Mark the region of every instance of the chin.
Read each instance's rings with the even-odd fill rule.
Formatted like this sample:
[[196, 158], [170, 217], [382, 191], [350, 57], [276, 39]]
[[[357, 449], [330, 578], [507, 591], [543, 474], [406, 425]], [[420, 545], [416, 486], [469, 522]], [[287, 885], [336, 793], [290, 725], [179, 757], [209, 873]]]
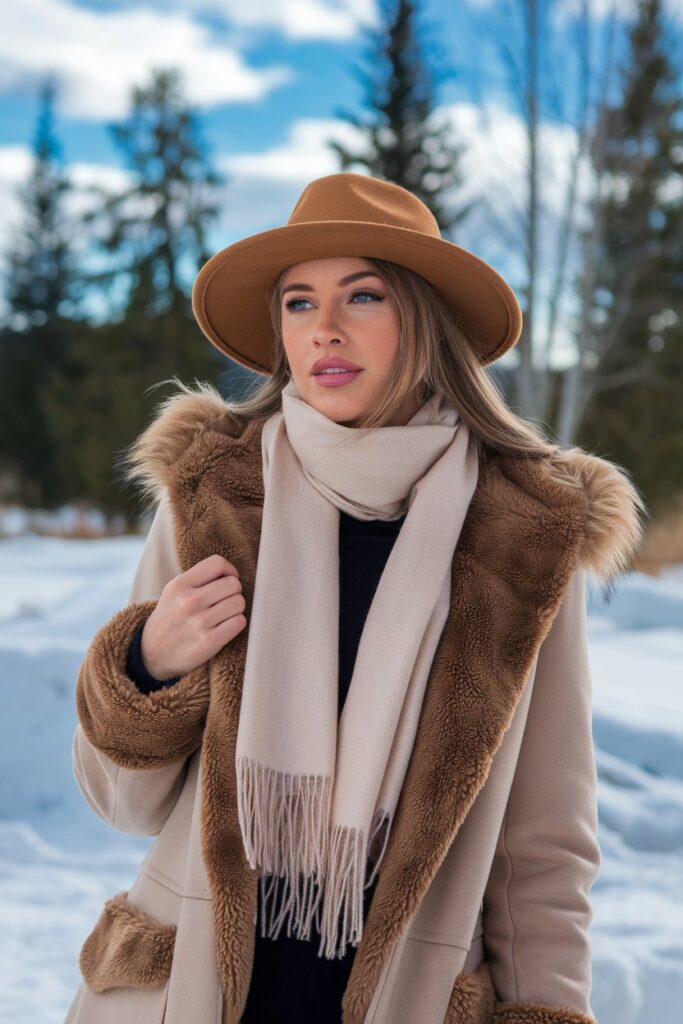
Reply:
[[318, 409], [321, 413], [340, 425], [350, 427], [355, 425], [361, 414], [357, 413], [350, 416], [348, 413], [344, 412], [335, 413], [325, 409]]
[[315, 400], [309, 397], [305, 400], [318, 411], [330, 419], [343, 425], [347, 425], [352, 423], [363, 415], [363, 409], [353, 407], [358, 403], [347, 403], [335, 401], [336, 396], [330, 396], [331, 401], [320, 400], [320, 396], [315, 395]]

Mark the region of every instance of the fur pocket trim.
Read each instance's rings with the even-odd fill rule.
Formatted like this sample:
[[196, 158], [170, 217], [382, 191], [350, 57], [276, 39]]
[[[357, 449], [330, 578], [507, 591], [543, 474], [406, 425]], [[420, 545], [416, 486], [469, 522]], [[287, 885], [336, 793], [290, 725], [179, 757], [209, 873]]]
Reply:
[[496, 995], [492, 980], [488, 961], [484, 960], [473, 972], [459, 975], [454, 983], [444, 1024], [492, 1024], [496, 1001]]
[[598, 1024], [594, 1019], [570, 1008], [536, 1003], [523, 1003], [498, 1000], [491, 976], [489, 961], [484, 959], [473, 972], [459, 975], [454, 983], [444, 1024]]
[[534, 1003], [503, 1002], [497, 1002], [492, 1024], [597, 1024], [594, 1018], [585, 1015], [571, 1008]]
[[177, 925], [164, 925], [130, 901], [126, 889], [106, 901], [102, 912], [93, 930], [84, 943], [79, 958], [81, 972], [88, 987], [97, 993], [119, 986], [138, 988], [151, 988], [160, 986], [170, 975]]

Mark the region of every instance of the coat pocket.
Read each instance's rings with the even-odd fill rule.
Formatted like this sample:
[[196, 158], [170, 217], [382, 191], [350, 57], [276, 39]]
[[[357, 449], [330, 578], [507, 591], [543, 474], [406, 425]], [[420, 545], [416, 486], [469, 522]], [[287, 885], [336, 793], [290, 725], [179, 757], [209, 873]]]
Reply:
[[460, 974], [455, 980], [444, 1024], [598, 1024], [595, 1020], [571, 1008], [540, 1003], [499, 1001], [490, 973], [489, 961], [485, 959], [471, 972]]
[[124, 890], [106, 901], [101, 914], [93, 930], [83, 944], [79, 959], [80, 970], [86, 983], [91, 990], [98, 993], [120, 986], [136, 988], [152, 988], [162, 985], [170, 975], [177, 925], [165, 925], [128, 899], [128, 890]]
[[492, 1024], [496, 1007], [496, 995], [492, 980], [488, 960], [483, 960], [473, 972], [458, 975], [454, 983], [444, 1024]]

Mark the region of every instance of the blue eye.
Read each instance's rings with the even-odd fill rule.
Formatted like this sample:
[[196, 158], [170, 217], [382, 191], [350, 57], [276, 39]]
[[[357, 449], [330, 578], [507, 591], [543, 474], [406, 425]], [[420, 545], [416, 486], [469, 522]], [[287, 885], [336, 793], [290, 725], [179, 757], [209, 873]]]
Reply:
[[381, 301], [384, 297], [373, 291], [366, 289], [359, 289], [352, 292], [352, 298], [358, 295], [368, 295], [375, 299]]
[[[369, 289], [357, 289], [352, 292], [351, 297], [352, 301], [357, 295], [369, 295], [373, 300], [382, 301], [385, 297]], [[286, 301], [285, 305], [287, 309], [295, 312], [302, 311], [294, 308], [295, 304], [301, 302], [307, 302], [307, 299], [299, 298], [294, 298]]]
[[[302, 299], [290, 299], [286, 301], [285, 305], [288, 310], [292, 310], [295, 304], [295, 303], [304, 302], [308, 300]], [[296, 312], [297, 310], [293, 310]]]

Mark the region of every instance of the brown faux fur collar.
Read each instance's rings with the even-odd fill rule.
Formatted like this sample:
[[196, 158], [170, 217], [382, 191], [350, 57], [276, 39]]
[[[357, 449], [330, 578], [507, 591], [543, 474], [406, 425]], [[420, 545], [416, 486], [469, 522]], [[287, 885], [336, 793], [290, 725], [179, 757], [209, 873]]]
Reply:
[[[514, 459], [484, 449], [478, 482], [453, 559], [451, 608], [431, 668], [415, 743], [375, 892], [343, 1001], [343, 1024], [361, 1024], [386, 959], [425, 892], [488, 775], [492, 760], [510, 722], [535, 656], [549, 630], [573, 571], [581, 565], [605, 584], [626, 567], [640, 539], [642, 500], [626, 476], [612, 464], [575, 448], [565, 459]], [[251, 607], [263, 500], [260, 420], [240, 423], [211, 384], [167, 398], [158, 416], [129, 450], [127, 475], [154, 501], [167, 489], [172, 501], [178, 557], [183, 570], [217, 550], [234, 563], [240, 572], [247, 607]], [[202, 849], [213, 898], [219, 973], [234, 1024], [240, 1019], [249, 986], [253, 951], [252, 917], [256, 898], [256, 876], [244, 859], [236, 808], [235, 747], [248, 627], [213, 659], [208, 713], [202, 739]]]
[[[510, 480], [539, 501], [557, 505], [570, 498], [571, 489], [581, 492], [575, 504], [582, 505], [583, 537], [577, 560], [596, 580], [608, 585], [626, 569], [641, 540], [647, 512], [641, 495], [622, 469], [609, 461], [574, 446], [559, 459], [525, 460], [501, 456], [489, 450], [487, 454]], [[176, 463], [198, 436], [209, 431], [247, 440], [257, 425], [253, 422], [245, 424], [234, 415], [216, 388], [208, 382], [198, 382], [194, 389], [175, 378], [179, 390], [160, 403], [156, 418], [125, 452], [119, 462], [126, 480], [135, 482], [148, 504], [154, 506], [171, 484]]]

